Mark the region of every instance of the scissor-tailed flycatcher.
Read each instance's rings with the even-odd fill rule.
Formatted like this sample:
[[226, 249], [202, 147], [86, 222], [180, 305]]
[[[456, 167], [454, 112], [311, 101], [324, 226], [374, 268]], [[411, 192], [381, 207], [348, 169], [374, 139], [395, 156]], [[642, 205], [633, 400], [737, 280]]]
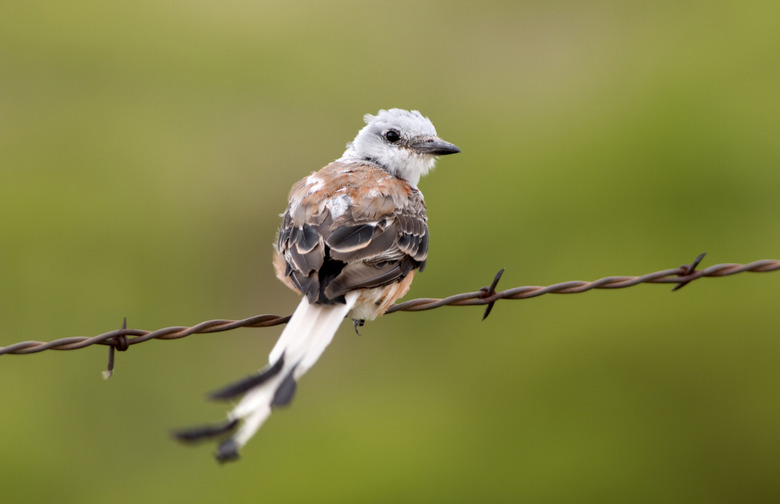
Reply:
[[224, 424], [181, 431], [176, 436], [184, 441], [227, 436], [220, 444], [216, 456], [220, 462], [237, 458], [239, 450], [256, 432], [275, 407], [289, 404], [293, 397], [298, 379], [315, 363], [330, 342], [343, 319], [349, 315], [357, 326], [380, 315], [409, 289], [415, 270], [425, 266], [428, 247], [428, 234], [425, 202], [417, 186], [419, 179], [433, 167], [437, 156], [461, 152], [458, 147], [439, 138], [431, 121], [416, 111], [392, 109], [363, 117], [366, 123], [340, 158], [298, 182], [292, 187], [277, 242], [274, 263], [278, 279], [304, 296], [270, 354], [268, 366], [258, 373], [213, 393], [212, 398], [225, 400], [244, 395]]

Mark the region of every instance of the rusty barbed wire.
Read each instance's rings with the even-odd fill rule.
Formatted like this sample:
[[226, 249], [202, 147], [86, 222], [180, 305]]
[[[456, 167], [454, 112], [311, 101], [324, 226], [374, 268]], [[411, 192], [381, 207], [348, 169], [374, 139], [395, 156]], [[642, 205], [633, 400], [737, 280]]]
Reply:
[[[701, 254], [693, 263], [674, 268], [649, 273], [639, 276], [611, 276], [592, 281], [570, 281], [544, 286], [523, 286], [500, 291], [494, 291], [504, 269], [498, 273], [489, 287], [484, 287], [477, 291], [461, 293], [444, 298], [419, 298], [393, 305], [387, 312], [430, 310], [444, 306], [468, 306], [487, 305], [483, 318], [487, 317], [496, 301], [507, 299], [526, 299], [546, 294], [569, 294], [580, 293], [595, 289], [614, 289], [630, 287], [643, 283], [660, 283], [675, 284], [675, 290], [701, 277], [722, 277], [745, 272], [770, 272], [780, 269], [780, 260], [764, 259], [745, 264], [725, 263], [711, 266], [701, 270], [695, 269], [705, 254]], [[75, 350], [98, 344], [110, 346], [109, 370], [104, 373], [109, 377], [113, 367], [113, 350], [123, 351], [134, 345], [153, 339], [170, 340], [179, 339], [195, 334], [205, 334], [223, 332], [239, 328], [269, 327], [289, 322], [290, 316], [263, 314], [239, 320], [216, 319], [202, 322], [191, 327], [175, 326], [149, 331], [124, 328], [89, 337], [68, 337], [47, 342], [35, 341], [24, 341], [0, 348], [0, 354], [30, 354], [50, 350]]]

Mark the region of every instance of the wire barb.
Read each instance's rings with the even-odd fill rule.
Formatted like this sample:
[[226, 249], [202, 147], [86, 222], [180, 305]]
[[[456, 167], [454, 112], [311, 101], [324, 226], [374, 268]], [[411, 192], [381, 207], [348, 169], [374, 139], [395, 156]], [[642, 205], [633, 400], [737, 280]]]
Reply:
[[[125, 351], [129, 348], [129, 344], [126, 335], [122, 335], [109, 339], [109, 353], [107, 370], [102, 373], [103, 378], [107, 380], [113, 375], [115, 360], [115, 351]], [[127, 317], [124, 317], [121, 330], [127, 329]]]
[[[453, 295], [442, 299], [420, 298], [393, 305], [387, 310], [387, 314], [399, 311], [418, 311], [434, 309], [444, 306], [464, 306], [487, 305], [485, 317], [490, 313], [489, 307], [503, 299], [525, 299], [547, 294], [569, 294], [586, 292], [592, 289], [613, 289], [629, 287], [643, 283], [675, 283], [676, 289], [702, 277], [723, 277], [745, 272], [770, 272], [780, 270], [780, 260], [768, 259], [755, 261], [747, 264], [724, 263], [697, 270], [702, 254], [694, 263], [676, 268], [658, 271], [638, 276], [618, 276], [606, 277], [593, 281], [571, 281], [545, 286], [525, 286], [492, 293], [490, 288]], [[48, 350], [74, 350], [97, 344], [106, 345], [119, 351], [125, 350], [133, 345], [154, 339], [171, 340], [183, 338], [193, 334], [223, 332], [242, 327], [267, 327], [288, 323], [290, 316], [263, 314], [239, 320], [225, 320], [221, 319], [205, 321], [190, 327], [176, 326], [150, 331], [124, 328], [91, 337], [68, 337], [47, 342], [35, 341], [24, 341], [0, 348], [0, 354], [30, 354]], [[493, 279], [492, 290], [497, 284], [503, 270]], [[109, 370], [113, 369], [110, 362]]]
[[[696, 268], [706, 255], [706, 252], [700, 254], [694, 261], [693, 263], [686, 265], [680, 265], [683, 270], [679, 276], [686, 276], [690, 275], [695, 272]], [[692, 280], [688, 279], [690, 280], [682, 281], [672, 288], [672, 292], [676, 291], [688, 284]]]
[[[498, 271], [489, 287], [484, 287], [479, 290], [483, 292], [485, 298], [491, 298], [495, 293], [495, 289], [499, 281], [505, 270], [505, 268], [503, 268]], [[487, 304], [486, 308], [484, 312], [481, 320], [485, 320], [490, 314], [495, 304], [495, 299]]]

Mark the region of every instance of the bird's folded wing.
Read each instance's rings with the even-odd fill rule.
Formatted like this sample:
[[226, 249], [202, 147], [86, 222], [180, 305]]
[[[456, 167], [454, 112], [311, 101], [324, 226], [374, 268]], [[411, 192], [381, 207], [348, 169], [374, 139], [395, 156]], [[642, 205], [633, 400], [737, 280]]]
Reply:
[[285, 212], [277, 243], [277, 251], [286, 262], [284, 274], [311, 301], [326, 302], [341, 302], [344, 294], [355, 289], [379, 287], [402, 279], [413, 269], [424, 266], [428, 248], [428, 233], [425, 204], [421, 194], [404, 180], [392, 176], [374, 165], [334, 162], [296, 184], [291, 192], [290, 204]]

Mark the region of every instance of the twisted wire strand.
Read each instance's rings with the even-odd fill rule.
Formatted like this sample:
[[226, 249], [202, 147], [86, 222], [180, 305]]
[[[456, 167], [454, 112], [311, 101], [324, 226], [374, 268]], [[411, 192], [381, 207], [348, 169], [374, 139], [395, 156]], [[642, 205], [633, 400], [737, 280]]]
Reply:
[[[745, 264], [724, 263], [697, 270], [696, 266], [703, 256], [703, 254], [692, 264], [645, 274], [640, 276], [611, 276], [592, 281], [570, 281], [544, 286], [522, 286], [500, 291], [493, 290], [503, 270], [499, 272], [490, 287], [485, 287], [477, 291], [461, 293], [444, 298], [419, 298], [393, 305], [386, 313], [429, 310], [445, 306], [466, 306], [487, 305], [484, 319], [496, 301], [507, 299], [526, 299], [546, 294], [572, 294], [585, 292], [594, 289], [614, 289], [630, 287], [643, 283], [657, 283], [676, 284], [676, 289], [702, 277], [722, 277], [745, 272], [770, 272], [780, 269], [780, 260], [764, 259]], [[216, 319], [202, 322], [191, 327], [175, 326], [149, 331], [125, 328], [107, 332], [91, 337], [67, 337], [46, 342], [36, 341], [24, 341], [0, 348], [0, 354], [30, 354], [50, 350], [75, 350], [97, 344], [110, 346], [119, 350], [126, 350], [130, 346], [154, 339], [171, 340], [183, 338], [191, 335], [223, 332], [243, 327], [252, 328], [273, 326], [288, 323], [290, 316], [263, 314], [239, 320]]]

